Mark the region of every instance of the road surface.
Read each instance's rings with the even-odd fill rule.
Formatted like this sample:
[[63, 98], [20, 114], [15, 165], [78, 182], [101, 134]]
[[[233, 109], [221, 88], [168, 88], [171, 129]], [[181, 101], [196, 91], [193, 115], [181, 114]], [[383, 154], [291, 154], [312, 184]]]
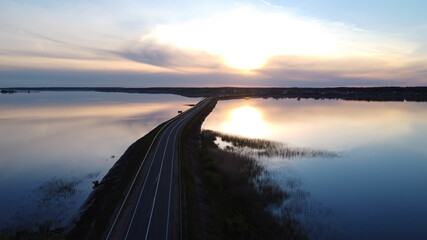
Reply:
[[180, 136], [183, 127], [188, 121], [211, 101], [211, 99], [205, 99], [192, 108], [181, 114], [170, 122], [157, 137], [157, 143], [153, 144], [147, 156], [142, 160], [142, 164], [128, 193], [108, 233], [107, 240], [118, 239], [132, 240], [135, 239], [154, 239], [158, 240], [167, 239], [179, 239], [180, 229], [180, 197], [178, 151]]

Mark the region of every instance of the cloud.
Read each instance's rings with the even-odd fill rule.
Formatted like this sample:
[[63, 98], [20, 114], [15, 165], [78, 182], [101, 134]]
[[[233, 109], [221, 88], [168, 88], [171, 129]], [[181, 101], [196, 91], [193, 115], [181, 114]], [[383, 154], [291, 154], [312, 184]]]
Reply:
[[223, 66], [219, 57], [208, 53], [206, 51], [200, 50], [187, 49], [169, 44], [163, 43], [155, 39], [144, 39], [135, 42], [124, 49], [120, 51], [114, 51], [117, 55], [132, 61], [148, 64], [156, 66], [171, 68], [181, 68], [179, 69], [187, 68], [208, 69], [213, 71], [218, 70]]
[[31, 86], [38, 87], [77, 87], [81, 86], [98, 87], [189, 87], [220, 86], [265, 86], [288, 87], [319, 87], [342, 86], [407, 86], [426, 85], [426, 83], [410, 81], [407, 79], [397, 79], [393, 80], [364, 77], [363, 78], [340, 76], [340, 73], [330, 72], [295, 70], [288, 69], [280, 71], [270, 72], [269, 75], [245, 75], [219, 72], [179, 74], [173, 73], [150, 73], [134, 71], [117, 71], [113, 72], [99, 71], [80, 71], [61, 70], [19, 69], [17, 70], [0, 70], [0, 86], [5, 87], [27, 87]]
[[4, 70], [0, 70], [0, 87], [25, 87], [34, 86], [57, 87], [62, 86], [67, 87], [89, 86], [94, 87], [98, 86], [113, 87], [170, 87], [179, 86], [183, 87], [210, 86], [251, 85], [258, 85], [265, 84], [257, 78], [219, 72], [207, 73], [190, 73], [186, 74], [166, 73], [154, 73], [135, 71], [119, 71], [109, 72], [105, 71], [65, 70], [41, 69], [8, 69]]
[[355, 85], [400, 85], [404, 84], [409, 85], [425, 85], [427, 80], [423, 75], [427, 70], [427, 61], [422, 60], [410, 61], [405, 61], [398, 59], [372, 58], [360, 56], [358, 57], [335, 57], [327, 58], [308, 56], [297, 56], [276, 56], [271, 58], [263, 68], [256, 70], [256, 72], [264, 77], [267, 81], [273, 79], [279, 79], [306, 82], [316, 81], [335, 86], [343, 86], [344, 83], [348, 84], [350, 80], [354, 81]]
[[98, 55], [100, 54], [94, 55], [81, 54], [74, 52], [70, 52], [66, 53], [62, 52], [45, 52], [41, 51], [23, 50], [2, 50], [1, 52], [3, 55], [19, 57], [27, 57], [25, 58], [31, 57], [42, 58], [59, 59], [80, 60], [98, 60], [105, 59], [105, 54], [104, 56]]
[[[52, 59], [84, 60], [101, 60], [111, 58], [112, 54], [108, 51], [99, 47], [86, 46], [83, 42], [78, 43], [73, 41], [72, 39], [63, 40], [65, 36], [56, 36], [48, 33], [38, 32], [36, 29], [31, 31], [10, 25], [5, 30], [2, 37], [5, 39], [5, 45], [0, 47], [0, 51], [3, 56], [24, 58], [29, 59], [33, 58]], [[12, 34], [18, 32], [19, 34], [15, 36]]]
[[283, 8], [283, 6], [279, 5], [274, 5], [267, 1], [263, 0], [258, 0], [265, 5], [270, 6], [268, 7], [279, 8]]

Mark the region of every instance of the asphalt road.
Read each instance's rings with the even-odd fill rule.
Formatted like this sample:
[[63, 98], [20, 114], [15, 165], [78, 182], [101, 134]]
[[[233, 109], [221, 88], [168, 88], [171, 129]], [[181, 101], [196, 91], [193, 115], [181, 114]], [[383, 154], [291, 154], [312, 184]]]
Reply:
[[157, 137], [158, 141], [151, 148], [145, 159], [143, 159], [141, 167], [129, 192], [113, 224], [109, 230], [107, 239], [125, 239], [129, 240], [136, 239], [154, 239], [158, 240], [163, 239], [179, 239], [180, 227], [180, 201], [178, 151], [180, 135], [184, 125], [211, 100], [207, 99], [181, 114], [170, 122]]

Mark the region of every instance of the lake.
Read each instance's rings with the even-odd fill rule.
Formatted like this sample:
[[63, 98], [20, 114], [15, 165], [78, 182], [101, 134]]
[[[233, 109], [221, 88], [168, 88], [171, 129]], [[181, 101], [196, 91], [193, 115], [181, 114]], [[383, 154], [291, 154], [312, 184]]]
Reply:
[[267, 139], [285, 143], [291, 147], [313, 149], [337, 153], [335, 157], [258, 158], [260, 162], [283, 189], [298, 192], [298, 203], [286, 203], [301, 206], [302, 211], [298, 213], [300, 221], [305, 224], [312, 239], [427, 239], [427, 120], [427, 103], [403, 102], [369, 102], [336, 100], [282, 99], [242, 99], [219, 101], [216, 107], [203, 124], [203, 128], [247, 137]]
[[28, 227], [35, 227], [49, 221], [52, 228], [64, 225], [81, 205], [92, 190], [93, 181], [100, 181], [117, 160], [131, 144], [161, 123], [177, 115], [177, 111], [189, 109], [187, 105], [197, 103], [200, 99], [161, 94], [138, 94], [87, 92], [38, 92], [26, 93], [22, 92], [14, 94], [0, 94], [0, 193], [0, 227], [12, 231]]

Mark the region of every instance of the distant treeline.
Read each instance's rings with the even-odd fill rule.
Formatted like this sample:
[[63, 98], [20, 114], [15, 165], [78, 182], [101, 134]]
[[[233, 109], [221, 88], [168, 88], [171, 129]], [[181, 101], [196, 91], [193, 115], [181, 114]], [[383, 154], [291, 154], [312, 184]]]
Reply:
[[201, 88], [131, 88], [109, 87], [75, 87], [71, 88], [67, 87], [43, 87], [41, 88], [4, 88], [0, 91], [86, 91], [109, 92], [142, 93], [159, 94], [159, 93], [174, 94], [189, 97], [205, 97], [216, 96], [225, 99], [248, 97], [277, 98], [290, 98], [335, 99], [369, 101], [427, 101], [427, 87], [347, 87], [325, 88], [279, 88], [241, 87], [223, 87]]

